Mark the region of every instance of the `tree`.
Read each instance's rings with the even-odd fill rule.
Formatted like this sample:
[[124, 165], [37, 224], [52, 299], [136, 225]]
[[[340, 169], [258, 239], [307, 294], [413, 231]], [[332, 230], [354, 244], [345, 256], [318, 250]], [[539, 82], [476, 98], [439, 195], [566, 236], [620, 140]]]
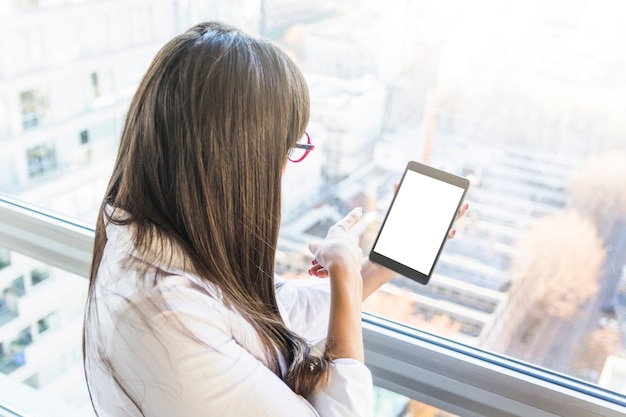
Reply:
[[626, 151], [617, 151], [615, 152], [592, 156], [584, 163], [578, 172], [574, 174], [569, 187], [569, 207], [590, 218], [596, 226], [601, 237], [607, 242], [611, 238], [610, 234], [618, 220], [626, 218]]
[[620, 338], [619, 327], [606, 327], [598, 329], [590, 334], [586, 335], [581, 346], [575, 347], [575, 356], [572, 362], [572, 367], [576, 372], [578, 376], [593, 382], [597, 382], [597, 378], [600, 374], [608, 356], [613, 354], [618, 351]]
[[537, 301], [545, 305], [548, 313], [560, 317], [569, 318], [576, 312], [581, 304], [596, 294], [606, 251], [593, 223], [575, 211], [566, 211], [539, 219], [518, 242], [513, 258], [513, 273], [516, 280], [523, 280], [525, 286], [531, 289], [526, 292], [532, 298], [528, 300], [529, 304]]

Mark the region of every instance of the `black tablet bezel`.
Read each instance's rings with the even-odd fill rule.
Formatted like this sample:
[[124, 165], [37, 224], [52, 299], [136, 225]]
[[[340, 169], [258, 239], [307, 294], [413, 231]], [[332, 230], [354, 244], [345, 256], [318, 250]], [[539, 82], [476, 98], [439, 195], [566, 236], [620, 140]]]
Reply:
[[[400, 182], [381, 225], [369, 255], [371, 261], [383, 266], [411, 279], [421, 284], [426, 285], [431, 277], [447, 239], [449, 233], [456, 219], [459, 210], [464, 200], [470, 184], [468, 179], [415, 161], [409, 161], [404, 171]], [[385, 226], [385, 224], [398, 195], [402, 192], [402, 185], [408, 171], [412, 171], [455, 186], [463, 189], [463, 192], [448, 226], [446, 233], [442, 237], [438, 251], [430, 270], [428, 274], [423, 273], [396, 261], [375, 251], [378, 240]]]

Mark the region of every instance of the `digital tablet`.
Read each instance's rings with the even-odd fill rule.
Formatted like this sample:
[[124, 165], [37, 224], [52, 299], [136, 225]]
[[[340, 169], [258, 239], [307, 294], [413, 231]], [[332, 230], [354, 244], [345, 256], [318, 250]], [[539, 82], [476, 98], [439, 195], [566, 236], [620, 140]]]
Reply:
[[425, 285], [429, 280], [469, 186], [468, 179], [410, 160], [407, 166], [381, 226], [369, 256], [370, 260]]

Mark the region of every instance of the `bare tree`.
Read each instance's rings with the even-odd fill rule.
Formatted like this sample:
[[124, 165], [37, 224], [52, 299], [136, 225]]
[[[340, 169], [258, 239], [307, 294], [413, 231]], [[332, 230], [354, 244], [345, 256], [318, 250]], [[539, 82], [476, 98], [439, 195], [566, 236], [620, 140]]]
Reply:
[[560, 317], [569, 318], [576, 312], [581, 304], [596, 294], [602, 266], [606, 255], [603, 244], [590, 220], [573, 211], [567, 211], [539, 219], [519, 241], [513, 259], [513, 273], [516, 278], [524, 281], [529, 304], [537, 301], [545, 305], [548, 313]]
[[589, 217], [595, 224], [601, 237], [607, 242], [614, 225], [619, 220], [626, 217], [626, 151], [617, 151], [615, 152], [592, 156], [586, 162], [572, 178], [569, 189], [570, 200], [568, 205], [582, 214]]

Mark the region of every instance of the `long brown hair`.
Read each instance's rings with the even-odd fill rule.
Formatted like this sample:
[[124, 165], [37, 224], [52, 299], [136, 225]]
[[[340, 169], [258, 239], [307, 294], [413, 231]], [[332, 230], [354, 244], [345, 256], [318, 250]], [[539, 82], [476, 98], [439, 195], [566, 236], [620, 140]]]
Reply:
[[254, 326], [267, 352], [273, 371], [281, 377], [276, 349], [286, 358], [289, 368], [283, 380], [297, 393], [306, 397], [327, 373], [328, 358], [313, 357], [306, 342], [286, 327], [279, 313], [274, 286], [274, 265], [281, 210], [281, 178], [288, 150], [303, 133], [309, 118], [309, 95], [303, 76], [286, 54], [269, 42], [251, 37], [226, 25], [211, 22], [197, 25], [166, 44], [155, 57], [131, 102], [121, 137], [118, 155], [97, 224], [89, 296], [92, 303], [97, 273], [106, 243], [104, 207], [109, 206], [122, 209], [128, 214], [123, 223], [133, 225], [135, 245], [140, 249], [149, 247], [156, 234], [173, 242], [183, 251], [192, 271], [220, 289], [226, 301]]

